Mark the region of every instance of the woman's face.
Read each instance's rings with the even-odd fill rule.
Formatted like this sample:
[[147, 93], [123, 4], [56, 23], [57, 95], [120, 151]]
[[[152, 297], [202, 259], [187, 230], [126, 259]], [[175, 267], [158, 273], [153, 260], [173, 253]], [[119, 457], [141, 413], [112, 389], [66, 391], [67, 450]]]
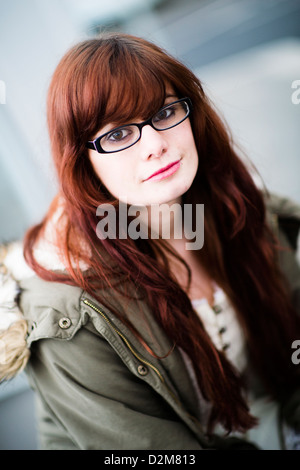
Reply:
[[[198, 156], [189, 118], [174, 127], [164, 131], [157, 131], [149, 125], [143, 126], [141, 138], [135, 145], [119, 152], [108, 154], [101, 154], [93, 150], [89, 150], [89, 157], [95, 172], [112, 195], [119, 200], [128, 204], [148, 206], [152, 204], [169, 203], [176, 200], [189, 189], [195, 177], [198, 165]], [[115, 128], [119, 124], [113, 123], [100, 129], [95, 138]], [[172, 90], [168, 90], [165, 104], [169, 104], [178, 99]], [[142, 122], [136, 120], [133, 122]]]

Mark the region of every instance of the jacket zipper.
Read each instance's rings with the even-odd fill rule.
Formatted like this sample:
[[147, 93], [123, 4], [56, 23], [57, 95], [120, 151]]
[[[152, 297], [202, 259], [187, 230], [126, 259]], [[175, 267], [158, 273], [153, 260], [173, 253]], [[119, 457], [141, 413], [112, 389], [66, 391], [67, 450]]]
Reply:
[[162, 375], [156, 367], [152, 364], [146, 360], [144, 359], [136, 352], [127, 339], [113, 324], [109, 319], [100, 309], [87, 299], [83, 299], [84, 304], [88, 305], [90, 307], [95, 311], [101, 315], [104, 319], [113, 329], [120, 337], [124, 342], [134, 356], [141, 362], [151, 368], [151, 369], [155, 371], [162, 383], [166, 383]]
[[[102, 317], [107, 323], [120, 337], [124, 342], [131, 352], [138, 360], [152, 369], [157, 375], [168, 391], [168, 392], [173, 398], [176, 403], [182, 408], [182, 405], [180, 401], [177, 397], [167, 385], [162, 375], [156, 367], [152, 364], [143, 358], [136, 352], [127, 339], [115, 326], [103, 312], [95, 305], [87, 299], [83, 298], [84, 303], [95, 311], [102, 316]], [[199, 420], [189, 413], [187, 411], [186, 413], [190, 418], [191, 420], [199, 425]]]

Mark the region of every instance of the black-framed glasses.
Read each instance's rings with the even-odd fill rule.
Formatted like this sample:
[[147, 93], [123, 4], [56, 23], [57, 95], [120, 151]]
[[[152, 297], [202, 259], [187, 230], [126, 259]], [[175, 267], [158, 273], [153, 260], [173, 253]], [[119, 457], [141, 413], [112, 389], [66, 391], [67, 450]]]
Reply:
[[122, 126], [117, 127], [91, 141], [87, 142], [86, 147], [95, 150], [99, 153], [115, 153], [126, 149], [137, 143], [141, 137], [142, 128], [147, 125], [158, 131], [164, 131], [172, 128], [178, 125], [188, 117], [192, 108], [192, 104], [190, 98], [183, 98], [164, 106], [148, 120], [140, 123], [132, 123]]

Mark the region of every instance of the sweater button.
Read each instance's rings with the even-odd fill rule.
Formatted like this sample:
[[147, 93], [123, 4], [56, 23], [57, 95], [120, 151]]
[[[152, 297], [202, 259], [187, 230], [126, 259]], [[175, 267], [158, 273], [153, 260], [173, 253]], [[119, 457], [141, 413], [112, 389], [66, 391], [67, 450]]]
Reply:
[[137, 369], [137, 370], [139, 374], [139, 375], [144, 376], [148, 374], [148, 368], [143, 365], [140, 364]]
[[59, 327], [62, 329], [67, 329], [71, 326], [72, 322], [69, 317], [63, 317], [59, 320], [58, 324], [59, 322]]

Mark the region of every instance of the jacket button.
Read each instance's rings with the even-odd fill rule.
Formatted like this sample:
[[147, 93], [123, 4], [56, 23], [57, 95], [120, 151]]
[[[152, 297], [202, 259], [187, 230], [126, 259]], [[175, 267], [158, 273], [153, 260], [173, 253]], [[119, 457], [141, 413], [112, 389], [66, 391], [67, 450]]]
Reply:
[[148, 368], [145, 366], [140, 364], [137, 369], [137, 370], [139, 374], [139, 375], [144, 376], [148, 374]]
[[215, 313], [216, 314], [220, 314], [222, 312], [222, 308], [218, 305], [214, 305], [212, 308]]
[[69, 319], [71, 318], [66, 317], [62, 317], [59, 321], [59, 327], [63, 329], [66, 329], [70, 327], [72, 323], [73, 322]]

